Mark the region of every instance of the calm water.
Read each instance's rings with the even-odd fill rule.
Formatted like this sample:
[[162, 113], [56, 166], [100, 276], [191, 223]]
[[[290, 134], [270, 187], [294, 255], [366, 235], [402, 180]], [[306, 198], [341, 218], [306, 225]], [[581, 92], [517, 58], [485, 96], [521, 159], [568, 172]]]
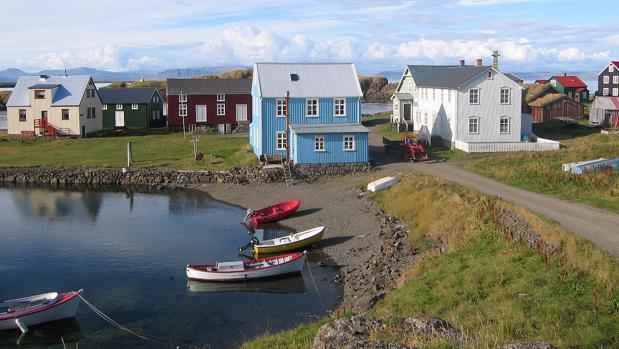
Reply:
[[[312, 270], [322, 298], [317, 295], [307, 269], [300, 276], [255, 284], [215, 285], [186, 282], [184, 264], [239, 259], [236, 248], [248, 242], [249, 238], [238, 222], [245, 212], [241, 208], [213, 200], [204, 194], [191, 191], [175, 191], [153, 194], [117, 192], [65, 191], [0, 187], [0, 300], [50, 291], [84, 289], [84, 296], [116, 321], [150, 335], [161, 337], [186, 349], [188, 345], [218, 348], [230, 347], [266, 331], [276, 331], [315, 319], [335, 306], [339, 290], [333, 282], [335, 270], [316, 265], [322, 257], [318, 252], [310, 254]], [[22, 342], [37, 347], [58, 347], [60, 335], [67, 341], [79, 340], [80, 348], [146, 348], [155, 346], [113, 328], [81, 304], [75, 321], [65, 321], [34, 329]], [[14, 345], [20, 332], [0, 333], [0, 348]]]
[[362, 103], [361, 110], [362, 114], [365, 115], [372, 115], [374, 114], [392, 110], [392, 103]]

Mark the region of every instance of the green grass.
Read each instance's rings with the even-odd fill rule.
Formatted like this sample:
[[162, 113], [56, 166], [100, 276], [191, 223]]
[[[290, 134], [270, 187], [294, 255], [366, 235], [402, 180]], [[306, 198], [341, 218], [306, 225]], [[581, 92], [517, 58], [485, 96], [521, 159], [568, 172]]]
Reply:
[[80, 139], [71, 139], [61, 138], [53, 140], [43, 139], [24, 139], [16, 137], [6, 137], [10, 141], [0, 142], [0, 166], [7, 167], [121, 167], [126, 166], [126, 150], [127, 142], [132, 142], [133, 160], [132, 167], [162, 167], [182, 169], [203, 169], [220, 170], [250, 165], [256, 161], [246, 137], [237, 137], [221, 136], [211, 133], [196, 133], [200, 138], [198, 145], [198, 151], [204, 154], [205, 159], [199, 162], [194, 160], [190, 133], [185, 140], [182, 133], [168, 133], [163, 130], [150, 130], [146, 132], [134, 131], [137, 135], [117, 137], [107, 137]]
[[320, 327], [329, 321], [333, 321], [333, 318], [326, 318], [320, 321], [308, 324], [298, 326], [290, 330], [275, 334], [266, 334], [242, 345], [242, 349], [294, 349], [311, 348], [315, 335]]

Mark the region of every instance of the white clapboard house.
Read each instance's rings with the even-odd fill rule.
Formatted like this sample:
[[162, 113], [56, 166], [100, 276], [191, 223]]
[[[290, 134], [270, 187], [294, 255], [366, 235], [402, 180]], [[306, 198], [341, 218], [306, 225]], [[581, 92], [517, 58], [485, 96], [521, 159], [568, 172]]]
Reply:
[[413, 130], [429, 142], [439, 139], [447, 146], [469, 152], [489, 152], [531, 150], [550, 150], [559, 148], [559, 143], [537, 138], [532, 135], [531, 116], [527, 114], [522, 114], [522, 87], [510, 77], [498, 70], [498, 53], [496, 52], [493, 66], [484, 66], [479, 58], [474, 66], [468, 65], [462, 60], [459, 65], [444, 66], [426, 65], [411, 65], [407, 66], [392, 98], [393, 104], [392, 123], [399, 131]]

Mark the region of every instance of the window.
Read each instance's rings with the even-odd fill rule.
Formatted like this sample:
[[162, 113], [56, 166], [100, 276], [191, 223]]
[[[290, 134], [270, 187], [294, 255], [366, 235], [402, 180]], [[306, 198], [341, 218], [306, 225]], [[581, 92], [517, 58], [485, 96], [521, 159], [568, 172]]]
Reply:
[[184, 103], [187, 102], [187, 95], [185, 95], [181, 93], [180, 95], [179, 93], [179, 101], [180, 103]]
[[159, 96], [154, 96], [153, 98], [153, 102], [155, 102], [155, 103], [159, 102], [158, 97]]
[[603, 82], [604, 84], [608, 84], [609, 82], [609, 76], [605, 75], [607, 76], [603, 76]]
[[286, 146], [287, 142], [286, 132], [278, 131], [280, 132], [276, 132], [276, 150], [286, 150]]
[[510, 121], [509, 117], [501, 117], [500, 120], [500, 133], [503, 134], [509, 134], [510, 132]]
[[[96, 116], [96, 108], [94, 107], [88, 107], [87, 110], [87, 119], [90, 118], [95, 118]], [[63, 121], [64, 119], [64, 112], [63, 114]]]
[[551, 85], [556, 87], [556, 80], [552, 79], [554, 80], [550, 80], [550, 83]]
[[468, 127], [469, 133], [473, 133], [475, 134], [479, 133], [479, 118], [475, 117], [470, 117], [469, 119], [469, 123]]
[[186, 115], [187, 117], [187, 105], [185, 104], [180, 104], [179, 107], [179, 116], [185, 117]]
[[614, 72], [614, 65], [611, 63], [609, 66], [608, 72], [609, 71], [610, 73]]
[[103, 104], [102, 106], [102, 110], [107, 110], [108, 107], [107, 104]]
[[503, 104], [509, 104], [511, 103], [510, 98], [511, 93], [509, 88], [501, 88], [500, 91], [500, 103]]
[[287, 112], [286, 107], [286, 100], [284, 99], [277, 99], [276, 102], [276, 117], [285, 117]]
[[607, 88], [603, 88], [603, 96], [608, 96], [609, 92], [609, 89]]
[[69, 120], [69, 109], [62, 109], [62, 120]]
[[87, 109], [87, 114], [86, 118], [89, 119], [91, 118], [91, 110], [89, 106]]
[[354, 151], [355, 149], [355, 139], [354, 135], [344, 135], [343, 138], [343, 150], [346, 151]]
[[90, 97], [94, 98], [96, 94], [94, 89], [88, 89], [89, 92], [90, 90]]
[[27, 121], [26, 110], [24, 109], [19, 109], [19, 121], [21, 122], [25, 122]]
[[479, 104], [479, 89], [475, 88], [469, 90], [469, 103], [472, 104]]
[[220, 102], [225, 101], [225, 94], [217, 94], [217, 101]]
[[89, 98], [91, 97], [91, 91], [90, 89], [86, 89], [86, 97]]
[[334, 115], [337, 116], [345, 116], [346, 114], [346, 100], [343, 98], [335, 98], [334, 101]]
[[315, 139], [315, 151], [320, 152], [326, 151], [325, 150], [325, 141], [324, 136], [316, 136]]
[[612, 92], [612, 96], [619, 96], [619, 89], [617, 88], [613, 88]]
[[619, 84], [619, 76], [613, 76], [613, 84]]
[[217, 115], [220, 116], [224, 116], [225, 114], [225, 104], [217, 104]]
[[37, 99], [44, 99], [45, 97], [45, 90], [35, 90], [34, 93], [34, 98]]
[[123, 110], [123, 105], [121, 104], [116, 104], [116, 110]]
[[309, 117], [317, 117], [319, 116], [318, 105], [318, 99], [307, 99], [306, 102], [307, 111], [306, 115]]
[[488, 79], [493, 79], [493, 71], [491, 70], [489, 71], [488, 71], [487, 75]]
[[131, 110], [137, 110], [138, 108], [138, 104], [132, 104], [131, 108], [133, 109]]

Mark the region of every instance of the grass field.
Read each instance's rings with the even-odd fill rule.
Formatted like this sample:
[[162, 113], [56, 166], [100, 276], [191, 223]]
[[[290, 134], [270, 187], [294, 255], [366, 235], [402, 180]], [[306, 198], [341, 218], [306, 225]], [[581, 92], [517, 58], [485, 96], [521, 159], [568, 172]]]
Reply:
[[126, 153], [127, 141], [132, 143], [133, 167], [160, 167], [184, 169], [202, 169], [219, 170], [250, 165], [256, 161], [247, 137], [237, 137], [221, 136], [211, 133], [199, 133], [198, 151], [204, 153], [204, 160], [198, 162], [194, 160], [191, 141], [192, 134], [188, 134], [185, 140], [182, 133], [169, 133], [165, 130], [161, 130], [133, 131], [133, 135], [118, 137], [107, 137], [80, 139], [24, 139], [16, 137], [5, 136], [4, 141], [0, 141], [0, 166], [5, 167], [121, 167], [126, 166]]
[[[402, 285], [374, 307], [368, 314], [380, 318], [388, 324], [395, 319], [410, 316], [437, 316], [445, 319], [472, 337], [472, 341], [462, 346], [441, 340], [418, 342], [389, 331], [389, 326], [375, 337], [430, 348], [493, 348], [509, 342], [529, 340], [550, 342], [563, 348], [615, 348], [619, 343], [619, 267], [618, 261], [591, 244], [525, 210], [430, 176], [407, 174], [402, 176], [402, 182], [386, 191], [371, 195], [385, 210], [401, 219], [411, 231], [410, 242], [424, 251], [424, 258], [407, 272], [401, 281]], [[506, 237], [494, 218], [498, 208], [509, 209], [516, 212], [532, 226], [544, 241], [561, 246], [560, 251], [550, 256]], [[243, 348], [309, 348], [320, 324], [310, 324], [279, 334], [267, 335], [246, 344]], [[440, 253], [437, 248], [446, 244], [445, 253]], [[333, 321], [332, 317], [322, 321]]]

